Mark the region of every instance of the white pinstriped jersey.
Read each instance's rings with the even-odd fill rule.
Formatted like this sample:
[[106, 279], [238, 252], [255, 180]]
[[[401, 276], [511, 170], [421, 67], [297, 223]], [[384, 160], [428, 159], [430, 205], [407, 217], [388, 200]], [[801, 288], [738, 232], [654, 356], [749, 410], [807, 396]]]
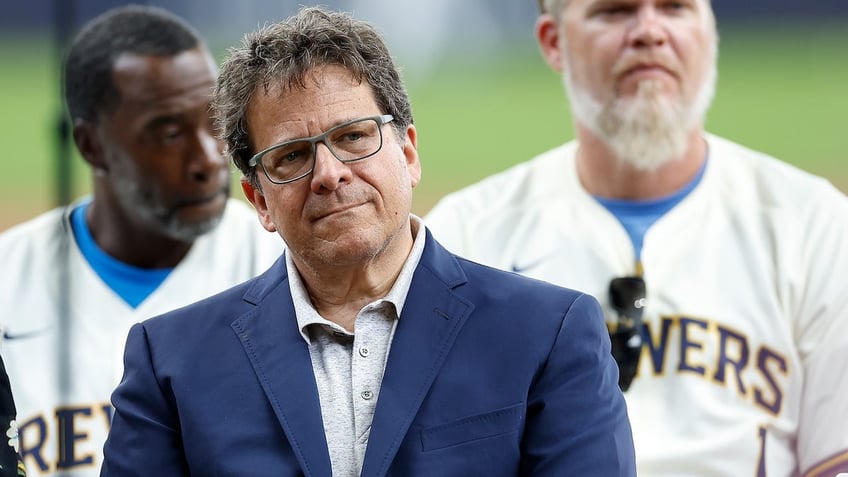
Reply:
[[[642, 255], [648, 298], [643, 335], [647, 337], [637, 376], [626, 397], [633, 428], [639, 474], [646, 477], [831, 475], [848, 467], [848, 284], [848, 199], [825, 180], [715, 136], [708, 136], [709, 160], [702, 182], [685, 198], [646, 232]], [[634, 274], [634, 251], [627, 234], [616, 218], [586, 192], [576, 176], [573, 141], [442, 199], [425, 218], [426, 225], [446, 248], [470, 259], [594, 294], [609, 310], [607, 288], [612, 277]]]
[[[137, 322], [198, 300], [255, 276], [268, 268], [284, 251], [281, 238], [262, 229], [254, 212], [242, 202], [230, 199], [220, 226], [197, 239], [188, 254], [157, 289], [136, 308], [132, 308], [103, 282], [81, 254], [71, 235], [65, 209], [56, 209], [0, 234], [0, 262], [3, 270], [0, 287], [0, 323], [5, 339], [0, 350], [6, 363], [17, 407], [21, 449], [29, 476], [40, 476], [60, 472], [69, 477], [97, 476], [102, 459], [102, 451], [111, 419], [110, 395], [121, 378], [123, 348], [129, 326]], [[58, 354], [62, 348], [59, 339], [60, 313], [67, 313], [70, 325], [69, 355], [66, 359]], [[70, 287], [67, 302], [63, 304], [59, 288], [62, 263], [67, 264]], [[60, 375], [63, 365], [68, 369], [69, 396], [61, 398]], [[66, 257], [61, 250], [63, 243], [68, 245]]]

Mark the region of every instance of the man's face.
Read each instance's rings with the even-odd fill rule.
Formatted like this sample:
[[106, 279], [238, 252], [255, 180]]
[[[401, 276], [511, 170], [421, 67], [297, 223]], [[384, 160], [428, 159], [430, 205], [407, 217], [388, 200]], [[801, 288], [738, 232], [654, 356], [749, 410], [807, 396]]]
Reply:
[[558, 28], [558, 56], [545, 55], [553, 67], [561, 71], [577, 121], [611, 145], [626, 160], [639, 168], [650, 169], [683, 152], [688, 134], [701, 123], [714, 91], [717, 40], [712, 13], [707, 0], [570, 0], [564, 10]]
[[[322, 142], [317, 145], [314, 172], [295, 182], [284, 184], [272, 184], [261, 170], [258, 174], [261, 191], [243, 181], [244, 191], [259, 213], [260, 219], [267, 230], [280, 232], [295, 262], [339, 266], [366, 263], [399, 241], [401, 234], [409, 234], [409, 215], [412, 204], [412, 190], [421, 178], [414, 125], [409, 126], [404, 137], [399, 137], [390, 123], [382, 126], [383, 145], [377, 154], [360, 161], [345, 164], [336, 159]], [[256, 91], [247, 110], [247, 125], [253, 151], [258, 151], [289, 140], [318, 135], [336, 125], [355, 119], [386, 114], [377, 107], [371, 87], [365, 82], [357, 84], [346, 70], [338, 66], [327, 66], [313, 71], [304, 83], [306, 87], [283, 91], [280, 86], [272, 86], [267, 92], [260, 86]]]
[[95, 124], [95, 132], [102, 154], [95, 180], [103, 181], [125, 216], [137, 227], [156, 232], [177, 240], [190, 241], [215, 227], [223, 213], [229, 193], [229, 170], [221, 152], [224, 145], [215, 137], [209, 110], [209, 104], [217, 74], [214, 60], [204, 48], [196, 48], [171, 57], [124, 54], [118, 57], [113, 68], [113, 77], [121, 98], [116, 108], [101, 115]]

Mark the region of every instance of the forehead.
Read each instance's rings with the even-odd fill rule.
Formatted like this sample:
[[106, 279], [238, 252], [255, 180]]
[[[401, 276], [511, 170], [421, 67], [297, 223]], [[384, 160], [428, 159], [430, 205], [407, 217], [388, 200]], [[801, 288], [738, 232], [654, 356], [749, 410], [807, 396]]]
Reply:
[[711, 11], [711, 0], [561, 0], [552, 3], [558, 4], [562, 10], [577, 9], [583, 9], [597, 5], [610, 4], [647, 5], [660, 5], [670, 3], [690, 3], [698, 6], [705, 11]]
[[347, 70], [341, 66], [331, 65], [317, 68], [307, 73], [302, 84], [288, 87], [280, 83], [271, 84], [267, 89], [259, 85], [247, 108], [248, 130], [253, 134], [259, 129], [273, 128], [280, 132], [288, 131], [292, 134], [314, 133], [314, 128], [326, 129], [336, 124], [363, 116], [380, 114], [373, 91], [367, 81], [359, 81]]
[[[563, 0], [563, 5], [558, 16], [558, 22], [566, 31], [575, 30], [583, 31], [580, 27], [586, 24], [585, 20], [595, 18], [595, 13], [608, 11], [612, 9], [618, 11], [620, 7], [625, 7], [621, 10], [629, 12], [628, 16], [615, 16], [618, 20], [630, 18], [644, 8], [652, 8], [661, 13], [666, 18], [676, 18], [679, 11], [686, 12], [681, 17], [695, 22], [686, 25], [697, 25], [700, 31], [705, 31], [708, 36], [717, 38], [716, 23], [710, 0]], [[624, 22], [601, 18], [605, 21], [597, 24], [607, 26], [617, 26]], [[614, 31], [611, 27], [600, 31]], [[666, 7], [676, 7], [672, 10], [665, 9]], [[677, 10], [680, 6], [682, 10]]]
[[119, 108], [142, 109], [171, 108], [180, 109], [208, 103], [212, 93], [217, 74], [214, 59], [203, 47], [182, 52], [174, 56], [159, 56], [128, 53], [121, 54], [115, 61], [112, 71], [114, 83], [120, 95]]

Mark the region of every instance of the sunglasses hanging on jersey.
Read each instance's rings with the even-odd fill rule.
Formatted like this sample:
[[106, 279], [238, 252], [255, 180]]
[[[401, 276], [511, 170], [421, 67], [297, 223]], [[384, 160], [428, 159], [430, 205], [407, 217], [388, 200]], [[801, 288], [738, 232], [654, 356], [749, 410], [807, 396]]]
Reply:
[[642, 316], [646, 301], [646, 285], [644, 279], [639, 276], [626, 276], [611, 279], [609, 286], [609, 298], [611, 307], [617, 314], [616, 320], [609, 325], [612, 350], [612, 354], [619, 368], [619, 387], [624, 393], [628, 390], [636, 374], [642, 351]]

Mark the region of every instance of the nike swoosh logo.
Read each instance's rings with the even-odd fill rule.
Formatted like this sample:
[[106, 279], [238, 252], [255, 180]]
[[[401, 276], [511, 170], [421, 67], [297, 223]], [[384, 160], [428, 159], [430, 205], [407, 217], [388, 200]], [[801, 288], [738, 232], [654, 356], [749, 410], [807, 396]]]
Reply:
[[42, 334], [48, 330], [45, 329], [43, 330], [37, 330], [28, 332], [12, 334], [6, 331], [4, 331], [2, 336], [4, 340], [12, 340], [29, 338], [35, 336]]
[[522, 264], [513, 264], [511, 270], [516, 273], [524, 273], [532, 269], [537, 267], [544, 262], [551, 256], [553, 252], [544, 255], [536, 259], [526, 263]]

